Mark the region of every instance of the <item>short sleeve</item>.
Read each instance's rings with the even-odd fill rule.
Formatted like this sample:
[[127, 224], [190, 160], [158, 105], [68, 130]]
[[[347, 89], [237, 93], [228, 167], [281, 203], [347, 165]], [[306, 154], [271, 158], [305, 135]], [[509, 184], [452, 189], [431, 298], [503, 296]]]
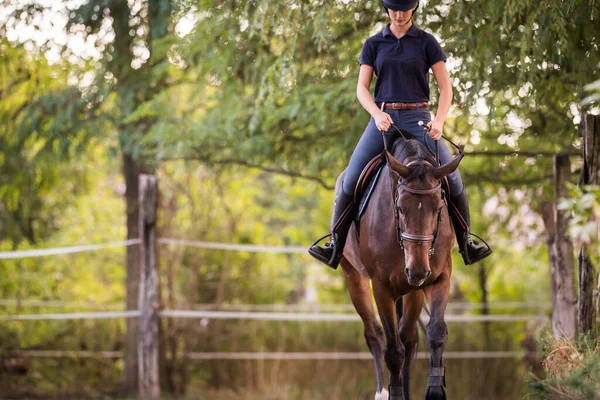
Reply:
[[434, 36], [430, 36], [426, 46], [427, 66], [429, 69], [433, 65], [440, 61], [446, 61], [447, 57], [442, 48]]
[[360, 65], [366, 64], [372, 66], [370, 67], [374, 67], [375, 63], [375, 53], [371, 45], [368, 40], [366, 40], [363, 45], [359, 61]]

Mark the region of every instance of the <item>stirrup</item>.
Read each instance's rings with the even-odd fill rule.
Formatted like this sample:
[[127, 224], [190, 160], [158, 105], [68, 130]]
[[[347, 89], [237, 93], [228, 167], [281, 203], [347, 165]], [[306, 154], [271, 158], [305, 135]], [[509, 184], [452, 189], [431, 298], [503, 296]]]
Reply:
[[477, 235], [469, 231], [469, 235], [475, 236], [478, 239], [491, 251], [491, 247], [484, 239]]
[[[332, 234], [329, 234], [322, 237], [315, 242], [309, 247], [308, 252], [310, 255], [327, 266], [335, 270], [337, 270], [341, 258], [341, 254], [336, 255], [335, 248], [335, 241]], [[320, 242], [327, 237], [332, 237], [332, 241], [327, 243], [323, 247], [316, 245]], [[331, 252], [331, 254], [321, 254], [321, 252]]]
[[328, 234], [320, 238], [314, 242], [310, 247], [315, 246], [324, 239], [330, 237], [334, 236], [330, 233], [331, 234]]
[[[463, 258], [465, 265], [471, 265], [476, 263], [482, 260], [487, 257], [492, 253], [492, 249], [490, 245], [482, 238], [474, 233], [468, 232], [468, 234], [466, 237], [466, 241], [464, 244], [464, 251], [459, 251]], [[477, 258], [471, 259], [468, 250], [468, 242], [474, 243], [468, 235], [472, 235], [481, 241], [481, 247], [486, 249], [481, 252]]]

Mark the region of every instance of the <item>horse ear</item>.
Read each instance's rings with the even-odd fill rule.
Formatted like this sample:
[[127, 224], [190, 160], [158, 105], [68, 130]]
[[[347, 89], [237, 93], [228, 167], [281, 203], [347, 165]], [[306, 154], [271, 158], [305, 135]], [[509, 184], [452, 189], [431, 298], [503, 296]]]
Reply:
[[440, 166], [433, 169], [433, 176], [437, 179], [441, 179], [453, 172], [458, 168], [459, 164], [464, 156], [464, 153], [460, 153], [460, 154], [456, 156], [448, 162]]
[[388, 164], [391, 168], [394, 171], [402, 177], [405, 178], [409, 176], [410, 175], [410, 171], [409, 167], [406, 166], [396, 159], [395, 159], [393, 155], [387, 151], [386, 152], [386, 157]]

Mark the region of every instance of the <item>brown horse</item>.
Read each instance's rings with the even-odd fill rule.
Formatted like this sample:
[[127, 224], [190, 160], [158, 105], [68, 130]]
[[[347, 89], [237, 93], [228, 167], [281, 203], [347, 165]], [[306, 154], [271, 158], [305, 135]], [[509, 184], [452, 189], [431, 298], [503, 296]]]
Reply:
[[[426, 295], [430, 306], [430, 319], [425, 332], [431, 353], [426, 400], [446, 399], [443, 353], [447, 339], [447, 329], [444, 317], [449, 291], [452, 266], [451, 254], [454, 244], [454, 234], [440, 181], [457, 168], [462, 158], [462, 153], [444, 165], [438, 166], [431, 152], [415, 140], [400, 140], [386, 156], [388, 161], [360, 223], [360, 239], [355, 228], [351, 229], [341, 262], [351, 299], [364, 324], [364, 335], [375, 362], [377, 385], [375, 399], [387, 399], [384, 387], [384, 362], [390, 373], [389, 400], [410, 400], [409, 385], [411, 363], [416, 355], [418, 334], [417, 324]], [[377, 320], [371, 297], [370, 280], [383, 329]], [[338, 192], [345, 175], [344, 171], [337, 180], [336, 188]]]

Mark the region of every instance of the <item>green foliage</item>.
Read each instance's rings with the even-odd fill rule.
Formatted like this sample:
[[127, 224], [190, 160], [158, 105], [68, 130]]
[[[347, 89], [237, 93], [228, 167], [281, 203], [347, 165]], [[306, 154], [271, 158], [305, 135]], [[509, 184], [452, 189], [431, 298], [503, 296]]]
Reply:
[[571, 184], [569, 186], [569, 197], [561, 200], [559, 203], [558, 208], [571, 214], [571, 218], [569, 224], [568, 234], [578, 246], [584, 246], [588, 248], [588, 253], [595, 265], [599, 265], [600, 259], [600, 238], [600, 186], [596, 185], [590, 185], [578, 186]]
[[[588, 84], [584, 87], [585, 91], [590, 94], [582, 100], [582, 106], [588, 106], [597, 103], [600, 99], [600, 80], [596, 80], [595, 82]], [[600, 64], [598, 66], [600, 69]]]
[[525, 186], [542, 201], [549, 198], [551, 186], [545, 184], [552, 172], [551, 157], [544, 157], [537, 154], [558, 152], [571, 153], [579, 151], [578, 132], [576, 124], [580, 113], [579, 105], [585, 83], [597, 76], [600, 3], [591, 0], [575, 1], [536, 1], [532, 0], [513, 2], [432, 0], [427, 3], [426, 10], [428, 26], [441, 36], [446, 53], [454, 60], [449, 64], [457, 101], [461, 106], [457, 119], [455, 132], [459, 138], [475, 145], [480, 150], [513, 153], [491, 159], [479, 156], [468, 169], [477, 178], [522, 190]]
[[[13, 48], [4, 40], [0, 40], [0, 119], [4, 122], [0, 126], [0, 237], [11, 241], [15, 249], [22, 240], [32, 244], [49, 235], [56, 227], [56, 218], [69, 203], [68, 199], [87, 183], [82, 174], [82, 164], [76, 163], [67, 166], [66, 162], [82, 152], [81, 140], [94, 126], [83, 122], [88, 109], [79, 108], [80, 102], [71, 100], [79, 95], [77, 89], [66, 84], [68, 73], [59, 67], [50, 67], [35, 55], [27, 53], [23, 48]], [[70, 131], [69, 137], [61, 134], [65, 130]]]
[[[0, 22], [0, 117], [0, 250], [115, 241], [125, 237], [124, 192], [117, 150], [134, 156], [146, 166], [156, 167], [161, 193], [160, 236], [230, 243], [285, 245], [307, 245], [327, 230], [333, 194], [325, 189], [343, 168], [369, 117], [355, 99], [358, 57], [364, 39], [382, 28], [387, 17], [377, 1], [301, 1], [248, 0], [217, 2], [210, 0], [133, 2], [93, 0], [69, 12], [71, 34], [95, 39], [101, 58], [85, 60], [61, 46], [64, 62], [50, 67], [42, 57], [52, 44], [6, 42], [6, 30], [23, 20], [34, 27], [44, 7], [20, 2], [6, 23]], [[512, 2], [430, 0], [417, 16], [422, 27], [440, 36], [449, 54], [456, 103], [444, 133], [467, 146], [467, 151], [486, 153], [465, 158], [460, 170], [469, 189], [474, 231], [491, 240], [495, 252], [484, 266], [489, 301], [548, 301], [550, 296], [543, 226], [536, 211], [550, 196], [551, 158], [539, 154], [579, 151], [576, 122], [583, 84], [597, 78], [598, 1]], [[260, 397], [269, 390], [266, 380], [287, 385], [279, 393], [295, 398], [340, 397], [372, 396], [372, 362], [310, 362], [302, 363], [205, 361], [193, 367], [181, 354], [186, 351], [366, 351], [359, 323], [348, 325], [168, 320], [164, 321], [166, 348], [175, 352], [168, 364], [171, 379], [193, 398], [231, 398], [231, 383]], [[188, 247], [160, 246], [163, 307], [188, 309], [206, 302], [217, 308], [248, 304], [297, 304], [309, 290], [319, 303], [349, 303], [342, 276], [311, 263], [307, 256], [215, 251]], [[123, 250], [0, 263], [0, 298], [61, 300], [98, 306], [122, 304], [125, 296]], [[122, 350], [123, 321], [88, 323], [13, 323], [0, 327], [1, 357], [16, 349], [80, 350]], [[35, 360], [27, 376], [0, 376], [0, 382], [13, 389], [36, 387], [43, 395], [73, 392], [99, 396], [118, 386], [123, 367], [122, 360]], [[455, 398], [490, 398], [490, 385], [500, 398], [518, 398], [519, 383], [525, 367], [514, 361], [448, 361]], [[498, 351], [517, 350], [520, 339], [535, 329], [524, 324], [449, 325], [449, 351], [486, 350], [486, 334]], [[452, 298], [481, 302], [481, 283], [455, 253]], [[581, 214], [597, 216], [597, 205], [582, 191], [569, 207]], [[174, 27], [188, 12], [199, 20], [190, 34], [178, 38]], [[5, 312], [79, 311], [78, 305], [65, 308], [33, 307], [19, 303]], [[423, 382], [427, 367], [423, 362], [414, 375]], [[351, 387], [332, 387], [333, 381], [356, 383]], [[473, 379], [472, 370], [481, 371], [487, 379]], [[103, 24], [110, 26], [107, 36], [100, 35]]]
[[[260, 0], [220, 4], [198, 3], [199, 20], [193, 33], [185, 37], [180, 45], [172, 49], [179, 59], [186, 75], [179, 80], [183, 83], [170, 88], [168, 95], [152, 105], [170, 111], [168, 121], [150, 134], [151, 150], [160, 159], [193, 158], [211, 164], [232, 164], [241, 163], [322, 176], [332, 185], [335, 171], [343, 168], [344, 161], [366, 122], [366, 117], [354, 97], [358, 55], [367, 31], [381, 16], [380, 9], [373, 3], [351, 2], [343, 6], [326, 2], [309, 2], [297, 5]], [[321, 144], [319, 151], [315, 151], [314, 146], [317, 142]]]

